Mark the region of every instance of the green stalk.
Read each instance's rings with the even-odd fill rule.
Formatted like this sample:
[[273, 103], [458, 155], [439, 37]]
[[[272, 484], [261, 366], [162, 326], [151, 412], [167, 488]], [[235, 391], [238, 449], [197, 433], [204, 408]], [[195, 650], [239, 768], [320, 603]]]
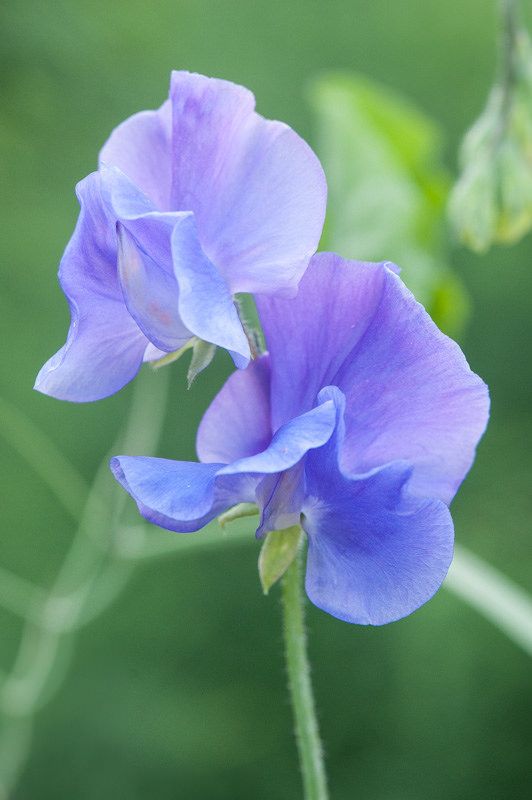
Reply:
[[283, 609], [285, 653], [289, 684], [300, 763], [303, 780], [305, 800], [327, 800], [328, 796], [322, 748], [320, 739], [312, 688], [306, 644], [306, 634], [304, 624], [304, 598], [301, 585], [301, 551], [286, 572], [282, 582], [282, 603]]

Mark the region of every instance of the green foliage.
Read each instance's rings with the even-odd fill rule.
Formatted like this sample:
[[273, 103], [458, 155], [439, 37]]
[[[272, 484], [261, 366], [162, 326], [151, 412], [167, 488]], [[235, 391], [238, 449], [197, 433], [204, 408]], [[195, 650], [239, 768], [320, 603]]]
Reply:
[[443, 222], [449, 179], [441, 163], [441, 138], [436, 125], [404, 98], [360, 75], [344, 73], [331, 73], [320, 78], [311, 86], [310, 98], [317, 122], [317, 148], [327, 176], [329, 189], [328, 214], [322, 247], [359, 260], [391, 260], [401, 267], [403, 278], [418, 299], [426, 305], [442, 328], [453, 335], [460, 331], [467, 313], [467, 301], [461, 284], [446, 265]]

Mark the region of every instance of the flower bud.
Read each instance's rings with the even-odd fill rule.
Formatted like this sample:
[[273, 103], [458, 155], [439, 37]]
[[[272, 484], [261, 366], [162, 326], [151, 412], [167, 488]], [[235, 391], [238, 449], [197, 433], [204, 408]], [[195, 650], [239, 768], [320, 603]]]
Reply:
[[529, 37], [524, 31], [518, 31], [514, 39], [511, 66], [504, 80], [492, 89], [485, 109], [464, 138], [460, 156], [462, 174], [452, 191], [449, 203], [449, 217], [458, 237], [465, 245], [477, 252], [485, 252], [493, 243], [508, 244], [516, 242], [532, 228], [532, 49]]

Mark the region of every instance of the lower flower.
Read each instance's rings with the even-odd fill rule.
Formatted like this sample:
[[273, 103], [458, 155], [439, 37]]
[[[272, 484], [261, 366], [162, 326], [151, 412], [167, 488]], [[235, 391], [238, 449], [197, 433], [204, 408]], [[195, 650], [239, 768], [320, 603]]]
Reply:
[[260, 298], [257, 306], [270, 352], [230, 377], [203, 417], [196, 444], [202, 464], [121, 455], [110, 462], [114, 475], [135, 500], [142, 515], [151, 522], [177, 532], [193, 532], [238, 503], [257, 503], [261, 514], [256, 536], [301, 525], [308, 538], [306, 592], [313, 603], [340, 619], [355, 623], [381, 625], [409, 614], [433, 596], [446, 575], [453, 553], [453, 526], [448, 505], [474, 459], [474, 449], [486, 425], [489, 401], [486, 386], [469, 368], [458, 346], [442, 334], [408, 291], [391, 265], [344, 261], [333, 254], [315, 255], [294, 300]]

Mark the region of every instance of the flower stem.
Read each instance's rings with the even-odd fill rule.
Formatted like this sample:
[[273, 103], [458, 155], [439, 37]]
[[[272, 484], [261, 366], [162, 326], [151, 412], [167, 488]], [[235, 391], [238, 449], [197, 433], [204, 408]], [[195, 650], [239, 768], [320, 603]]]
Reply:
[[500, 26], [501, 30], [500, 37], [499, 78], [502, 89], [502, 109], [503, 125], [505, 125], [511, 108], [517, 75], [517, 44], [520, 30], [518, 0], [500, 0]]
[[310, 675], [310, 671], [306, 645], [306, 634], [304, 624], [304, 598], [301, 587], [301, 551], [286, 572], [282, 582], [282, 598], [284, 625], [285, 654], [300, 763], [303, 780], [305, 800], [327, 800], [328, 796], [322, 748], [319, 733]]

